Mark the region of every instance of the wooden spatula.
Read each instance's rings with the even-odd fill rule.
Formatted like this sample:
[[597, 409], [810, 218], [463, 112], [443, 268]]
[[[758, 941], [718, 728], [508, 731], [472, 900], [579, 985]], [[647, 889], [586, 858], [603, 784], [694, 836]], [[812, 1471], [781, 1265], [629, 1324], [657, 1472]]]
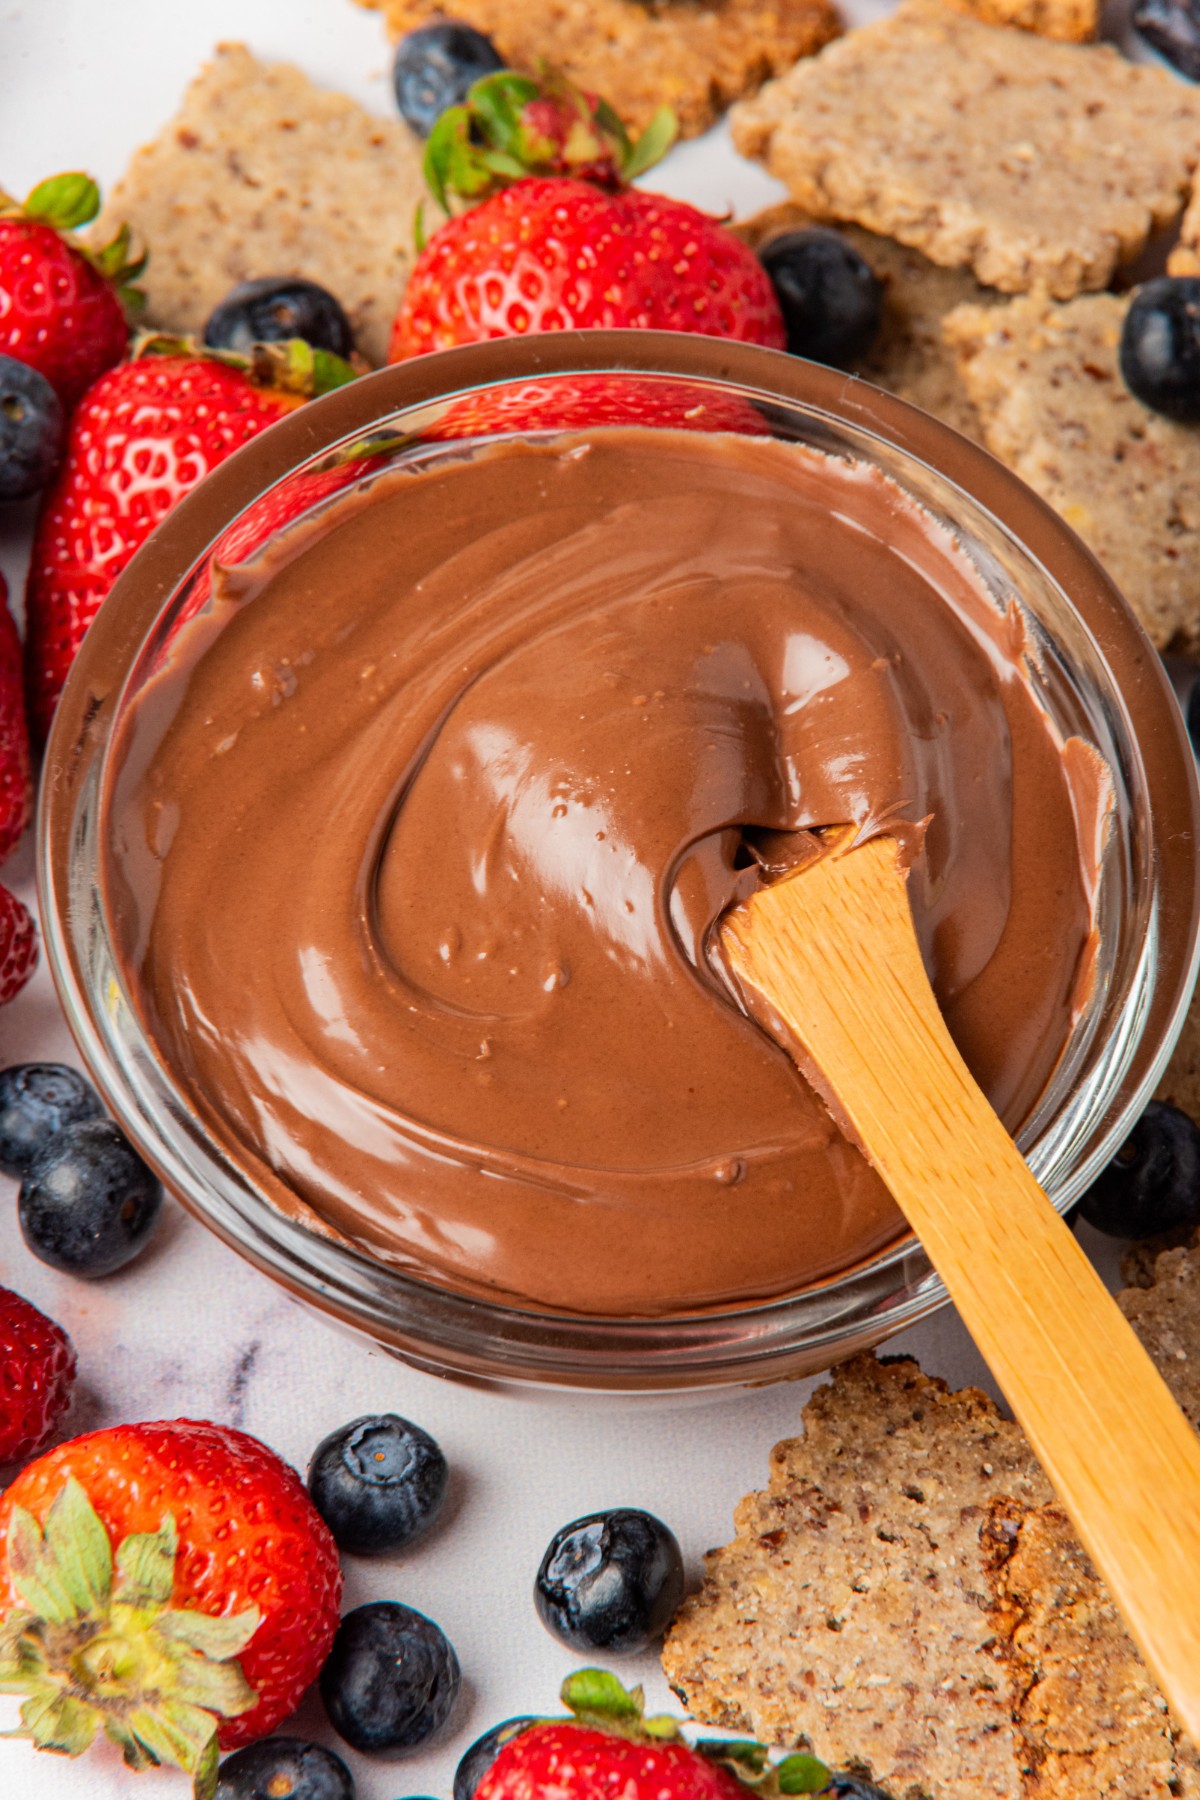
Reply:
[[1053, 1208], [966, 1067], [948, 1033], [922, 964], [896, 841], [882, 836], [843, 853], [833, 852], [732, 910], [720, 926], [722, 952], [758, 1015], [770, 1021], [885, 1181], [943, 1280], [1181, 1724], [1200, 1746], [1200, 1442], [1067, 1226]]

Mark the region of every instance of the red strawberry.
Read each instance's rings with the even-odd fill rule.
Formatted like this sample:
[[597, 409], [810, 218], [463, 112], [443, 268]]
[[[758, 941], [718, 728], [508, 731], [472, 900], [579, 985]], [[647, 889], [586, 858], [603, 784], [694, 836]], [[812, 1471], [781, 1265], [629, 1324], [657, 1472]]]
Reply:
[[125, 227], [105, 249], [94, 252], [63, 235], [92, 220], [99, 208], [99, 190], [87, 175], [75, 173], [54, 177], [38, 185], [22, 206], [0, 192], [0, 351], [36, 368], [57, 390], [65, 408], [70, 409], [93, 380], [125, 355], [129, 329], [123, 304], [142, 298], [126, 285], [139, 273], [144, 262], [128, 263], [129, 233]]
[[0, 884], [0, 1005], [7, 1004], [20, 992], [34, 971], [38, 958], [38, 941], [33, 919], [22, 901]]
[[276, 346], [252, 359], [200, 352], [182, 340], [149, 339], [134, 358], [101, 377], [85, 395], [71, 421], [62, 466], [43, 498], [34, 540], [26, 600], [26, 687], [31, 725], [37, 737], [45, 737], [61, 689], [85, 631], [120, 572], [177, 501], [219, 463], [311, 394], [350, 379], [352, 371], [339, 359], [303, 346]]
[[7, 605], [7, 590], [4, 579], [0, 574], [0, 863], [13, 851], [29, 819], [32, 808], [32, 783], [29, 743], [22, 678], [22, 650], [16, 626]]
[[72, 1346], [64, 1331], [23, 1297], [0, 1288], [0, 1463], [12, 1461], [38, 1450], [47, 1440], [68, 1408], [76, 1373], [76, 1357]]
[[768, 436], [771, 428], [749, 400], [736, 395], [707, 393], [679, 380], [612, 373], [561, 376], [550, 382], [515, 382], [477, 391], [453, 402], [425, 435], [431, 438], [457, 440], [481, 435], [538, 431], [581, 431], [607, 426], [635, 425]]
[[341, 1577], [334, 1541], [294, 1470], [265, 1446], [242, 1432], [208, 1423], [170, 1421], [119, 1426], [78, 1437], [32, 1462], [0, 1497], [0, 1602], [15, 1606], [0, 1630], [0, 1679], [5, 1691], [24, 1693], [23, 1732], [40, 1747], [79, 1756], [101, 1726], [134, 1769], [162, 1762], [194, 1772], [201, 1796], [215, 1790], [218, 1742], [229, 1749], [273, 1730], [295, 1707], [327, 1656], [340, 1615]]
[[682, 202], [620, 185], [654, 161], [674, 135], [669, 115], [654, 122], [638, 145], [631, 145], [611, 111], [553, 77], [548, 86], [508, 71], [477, 82], [466, 105], [445, 112], [428, 140], [425, 170], [437, 199], [454, 192], [480, 202], [442, 225], [419, 255], [393, 325], [389, 361], [489, 338], [574, 328], [629, 327], [683, 330], [784, 348], [787, 336], [772, 284], [754, 253], [719, 221]]
[[667, 1715], [644, 1719], [641, 1689], [628, 1693], [614, 1677], [601, 1670], [581, 1670], [566, 1680], [561, 1697], [576, 1716], [569, 1720], [545, 1720], [507, 1739], [475, 1789], [475, 1800], [750, 1800], [751, 1795], [835, 1793], [839, 1779], [815, 1757], [797, 1753], [772, 1766], [763, 1747], [755, 1743], [707, 1741], [694, 1748], [683, 1740], [676, 1722]]

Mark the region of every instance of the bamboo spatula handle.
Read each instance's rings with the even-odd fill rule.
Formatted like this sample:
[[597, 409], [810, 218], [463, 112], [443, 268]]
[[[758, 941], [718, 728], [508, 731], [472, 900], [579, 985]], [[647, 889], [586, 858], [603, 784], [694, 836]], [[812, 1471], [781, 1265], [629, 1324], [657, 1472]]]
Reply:
[[803, 1066], [829, 1094], [913, 1227], [1002, 1389], [1181, 1724], [1200, 1745], [1200, 1442], [1066, 1224], [1055, 1211], [957, 1053], [921, 963], [896, 843], [881, 837], [847, 853], [830, 855], [792, 879], [764, 889], [728, 915], [720, 930], [725, 957], [744, 988], [758, 994], [803, 1049]]

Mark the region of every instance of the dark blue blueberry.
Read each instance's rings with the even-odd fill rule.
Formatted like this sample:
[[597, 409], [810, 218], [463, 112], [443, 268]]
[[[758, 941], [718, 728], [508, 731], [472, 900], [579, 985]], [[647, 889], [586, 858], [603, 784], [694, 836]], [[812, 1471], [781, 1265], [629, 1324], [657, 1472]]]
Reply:
[[363, 1416], [325, 1437], [315, 1451], [308, 1470], [308, 1487], [313, 1501], [342, 1550], [357, 1554], [385, 1554], [401, 1549], [426, 1530], [439, 1513], [446, 1495], [448, 1472], [446, 1460], [436, 1441], [419, 1427], [396, 1415]]
[[348, 1767], [337, 1754], [319, 1745], [283, 1735], [265, 1738], [253, 1743], [226, 1759], [221, 1765], [215, 1800], [355, 1800], [355, 1785]]
[[323, 287], [302, 277], [260, 277], [237, 284], [212, 312], [204, 328], [204, 343], [211, 348], [245, 352], [257, 343], [277, 343], [298, 337], [312, 346], [347, 358], [354, 349], [350, 324], [339, 302]]
[[1119, 1151], [1080, 1200], [1078, 1211], [1082, 1218], [1101, 1232], [1124, 1239], [1142, 1239], [1168, 1232], [1189, 1230], [1200, 1223], [1200, 1130], [1187, 1114], [1169, 1103], [1151, 1102]]
[[506, 1720], [490, 1729], [471, 1744], [457, 1765], [453, 1783], [453, 1800], [473, 1800], [477, 1787], [503, 1747], [509, 1742], [538, 1721], [531, 1717], [517, 1717]]
[[0, 500], [15, 500], [31, 496], [47, 484], [61, 456], [65, 427], [63, 407], [53, 387], [38, 371], [7, 355], [0, 355]]
[[162, 1203], [162, 1186], [112, 1122], [106, 1119], [87, 1119], [62, 1127], [35, 1156], [24, 1176], [18, 1198], [19, 1223], [27, 1246], [38, 1259], [64, 1272], [88, 1278], [107, 1275], [131, 1260], [144, 1247], [156, 1223]]
[[427, 1742], [444, 1726], [454, 1707], [460, 1687], [460, 1671], [456, 1653], [438, 1626], [425, 1616], [398, 1602], [376, 1601], [359, 1607], [343, 1617], [319, 1679], [320, 1691], [332, 1726], [352, 1747], [367, 1754], [399, 1757]]
[[1190, 692], [1186, 712], [1187, 727], [1196, 755], [1200, 758], [1200, 679], [1197, 679]]
[[1200, 421], [1200, 278], [1162, 276], [1139, 288], [1124, 317], [1119, 352], [1120, 371], [1127, 387], [1146, 407], [1184, 424]]
[[772, 282], [783, 314], [790, 353], [837, 367], [847, 367], [868, 353], [878, 333], [882, 319], [883, 289], [864, 258], [839, 233], [821, 227], [784, 233], [770, 240], [758, 254]]
[[65, 1125], [85, 1119], [103, 1116], [103, 1108], [97, 1093], [75, 1069], [60, 1064], [34, 1063], [11, 1066], [0, 1071], [0, 1170], [9, 1175], [22, 1176], [46, 1141]]
[[1200, 8], [1190, 0], [1139, 0], [1133, 14], [1133, 22], [1138, 33], [1184, 76], [1193, 81], [1200, 79]]
[[565, 1643], [582, 1652], [602, 1651], [614, 1655], [637, 1652], [661, 1636], [683, 1597], [684, 1577], [681, 1553], [673, 1533], [655, 1516], [636, 1509], [614, 1509], [577, 1520], [557, 1532], [543, 1557], [535, 1583], [535, 1605], [544, 1625]]
[[468, 25], [453, 21], [441, 21], [416, 28], [398, 42], [393, 67], [393, 83], [399, 113], [419, 136], [427, 137], [442, 111], [462, 102], [475, 81], [504, 67], [504, 60], [488, 38]]
[[887, 1792], [863, 1778], [847, 1771], [834, 1771], [824, 1794], [835, 1796], [835, 1800], [892, 1800]]

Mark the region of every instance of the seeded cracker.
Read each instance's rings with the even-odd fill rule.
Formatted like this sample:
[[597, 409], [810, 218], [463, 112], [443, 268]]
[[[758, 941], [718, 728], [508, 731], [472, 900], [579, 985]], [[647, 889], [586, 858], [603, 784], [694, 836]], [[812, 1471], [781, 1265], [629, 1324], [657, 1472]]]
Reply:
[[770, 1488], [739, 1503], [735, 1542], [709, 1555], [703, 1592], [684, 1603], [663, 1652], [666, 1677], [700, 1721], [788, 1745], [808, 1744], [831, 1763], [863, 1766], [899, 1800], [1167, 1800], [1171, 1794], [1197, 1800], [1196, 1759], [1176, 1735], [1162, 1702], [1020, 1433], [977, 1390], [950, 1391], [909, 1361], [881, 1362], [866, 1355], [840, 1367], [804, 1410], [805, 1437], [781, 1444], [772, 1452]]
[[1187, 1416], [1200, 1430], [1200, 1247], [1193, 1245], [1170, 1249], [1159, 1255], [1153, 1266], [1151, 1285], [1127, 1288], [1119, 1297], [1119, 1302]]
[[[989, 305], [1002, 300], [994, 290], [984, 289], [966, 272], [939, 268], [917, 251], [851, 225], [836, 228], [864, 258], [886, 288], [881, 332], [869, 355], [856, 365], [853, 372], [934, 415], [966, 435], [978, 438], [978, 422], [958, 376], [957, 359], [942, 337], [942, 321], [949, 311], [962, 304]], [[780, 233], [804, 228], [815, 222], [798, 208], [785, 202], [738, 223], [735, 229], [756, 251]]]
[[962, 308], [947, 316], [944, 331], [959, 355], [960, 371], [988, 447], [1055, 507], [1096, 553], [1160, 649], [1200, 652], [1200, 430], [1167, 420], [1142, 405], [1125, 389], [1116, 360], [1126, 301], [1114, 294], [1082, 297], [1061, 306], [1029, 296], [992, 309]]
[[453, 6], [433, 0], [362, 0], [365, 5], [382, 5], [389, 33], [396, 38], [432, 18], [450, 14], [486, 33], [511, 65], [532, 69], [542, 58], [564, 70], [578, 86], [607, 98], [627, 125], [640, 130], [664, 102], [675, 108], [684, 136], [702, 133], [733, 101], [820, 48], [841, 30], [833, 0], [454, 0]]
[[995, 1632], [986, 1610], [987, 1577], [979, 1527], [996, 1498], [1036, 1506], [1050, 1499], [1045, 1479], [1017, 1426], [1002, 1420], [986, 1395], [968, 1388], [954, 1395], [910, 1362], [881, 1363], [866, 1355], [842, 1366], [804, 1409], [805, 1437], [781, 1443], [772, 1453], [770, 1488], [739, 1503], [736, 1541], [708, 1557], [705, 1590], [684, 1604], [664, 1648], [664, 1670], [690, 1711], [704, 1722], [787, 1746], [807, 1738], [830, 1763], [865, 1762], [898, 1800], [922, 1791], [985, 1800], [1017, 1800], [1015, 1694], [988, 1647]]
[[1198, 179], [1181, 223], [1179, 241], [1168, 258], [1167, 267], [1170, 274], [1179, 276], [1200, 275], [1200, 181]]
[[1096, 38], [1099, 28], [1099, 0], [955, 0], [967, 11], [988, 23], [1019, 28], [1048, 38], [1071, 42], [1085, 42]]
[[1109, 47], [1060, 44], [982, 23], [935, 0], [906, 0], [891, 17], [852, 33], [733, 110], [733, 140], [745, 155], [761, 158], [799, 204], [815, 216], [852, 221], [918, 249], [939, 265], [972, 269], [981, 282], [1011, 293], [1043, 287], [1059, 299], [1106, 285], [1117, 266], [1140, 252], [1151, 230], [1173, 223], [1182, 209], [1192, 171], [1200, 159], [1200, 92], [1158, 68], [1133, 65]]
[[413, 256], [413, 219], [424, 190], [421, 145], [405, 124], [370, 114], [347, 97], [318, 88], [290, 64], [262, 64], [241, 44], [224, 44], [187, 90], [179, 113], [154, 141], [140, 149], [112, 193], [96, 231], [103, 242], [118, 222], [127, 221], [152, 254], [141, 284], [148, 296], [146, 323], [172, 331], [197, 332], [232, 285], [251, 276], [295, 274], [331, 287], [348, 314], [359, 350], [373, 363], [384, 362], [390, 326]]

